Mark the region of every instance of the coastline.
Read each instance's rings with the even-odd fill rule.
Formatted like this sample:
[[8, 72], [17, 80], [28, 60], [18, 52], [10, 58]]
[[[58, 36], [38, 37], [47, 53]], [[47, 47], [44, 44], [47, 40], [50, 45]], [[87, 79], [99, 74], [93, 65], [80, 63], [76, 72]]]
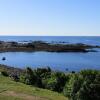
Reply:
[[91, 49], [96, 48], [100, 48], [100, 46], [94, 45], [96, 46], [84, 44], [80, 43], [74, 44], [58, 44], [60, 43], [56, 44], [48, 43], [41, 41], [36, 41], [27, 43], [23, 43], [13, 42], [14, 41], [10, 42], [0, 41], [0, 45], [1, 49], [0, 47], [0, 52], [29, 52], [40, 51], [55, 52], [91, 52], [95, 51]]

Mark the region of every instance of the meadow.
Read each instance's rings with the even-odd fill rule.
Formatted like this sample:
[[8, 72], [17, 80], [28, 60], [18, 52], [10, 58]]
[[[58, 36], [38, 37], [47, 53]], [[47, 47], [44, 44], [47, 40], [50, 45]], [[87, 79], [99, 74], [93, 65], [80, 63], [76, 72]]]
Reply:
[[12, 81], [9, 77], [5, 77], [1, 75], [0, 76], [0, 100], [66, 100], [68, 99], [61, 94], [51, 91], [44, 89], [42, 89], [28, 85], [23, 84], [23, 83]]

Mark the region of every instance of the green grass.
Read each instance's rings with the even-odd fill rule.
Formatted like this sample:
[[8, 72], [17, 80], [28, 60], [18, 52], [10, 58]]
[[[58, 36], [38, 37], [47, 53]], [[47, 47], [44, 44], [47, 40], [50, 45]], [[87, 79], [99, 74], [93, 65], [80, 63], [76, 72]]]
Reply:
[[[27, 96], [29, 96], [33, 97], [31, 96], [36, 97], [42, 98], [40, 99], [33, 99], [36, 100], [69, 100], [61, 94], [51, 91], [44, 89], [37, 88], [32, 86], [26, 85], [22, 83], [12, 81], [10, 78], [2, 76], [1, 74], [0, 77], [0, 100], [29, 100], [25, 98], [21, 98], [21, 94], [23, 94]], [[7, 91], [12, 91], [18, 95], [13, 95], [13, 96], [8, 93], [7, 95]]]

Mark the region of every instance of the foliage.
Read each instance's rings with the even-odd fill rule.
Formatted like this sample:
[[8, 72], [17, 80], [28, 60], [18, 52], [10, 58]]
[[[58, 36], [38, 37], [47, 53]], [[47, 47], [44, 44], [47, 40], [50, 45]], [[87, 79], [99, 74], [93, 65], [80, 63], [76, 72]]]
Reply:
[[49, 78], [51, 74], [51, 70], [48, 66], [48, 68], [38, 68], [35, 70], [34, 71], [37, 76], [41, 78]]
[[47, 78], [47, 79], [43, 81], [45, 88], [55, 91], [60, 92], [62, 92], [63, 89], [67, 80], [67, 78], [65, 74], [61, 72], [55, 72], [53, 73], [52, 73], [50, 78]]
[[1, 74], [4, 76], [9, 76], [7, 72], [5, 71], [1, 71]]
[[36, 78], [36, 76], [34, 74], [32, 69], [28, 67], [27, 66], [26, 71], [25, 73], [20, 75], [20, 80], [23, 84], [24, 83], [28, 85], [32, 85], [35, 84]]
[[22, 73], [20, 76], [20, 82], [24, 83], [28, 85], [33, 85], [38, 87], [42, 87], [42, 83], [41, 80], [40, 75], [38, 75], [35, 71], [34, 72], [31, 68], [27, 67], [25, 73]]
[[72, 87], [73, 87], [73, 83], [75, 79], [75, 76], [72, 74], [67, 75], [70, 77], [68, 81], [67, 81], [63, 90], [63, 94], [68, 97], [71, 97]]
[[79, 97], [78, 98], [82, 100], [100, 100], [100, 73], [98, 73], [94, 71], [92, 71], [92, 75], [91, 73], [90, 78], [86, 78], [84, 81], [82, 86], [79, 91]]
[[[49, 67], [47, 68], [38, 68], [34, 70], [32, 70], [32, 69], [28, 67], [25, 72], [20, 75], [20, 82], [25, 83], [25, 84], [34, 86], [47, 89], [54, 91], [56, 91], [60, 93], [62, 93], [66, 96], [70, 98], [72, 100], [100, 100], [100, 71], [94, 70], [83, 70], [79, 72], [72, 73], [66, 72], [68, 73], [60, 72], [56, 72], [52, 71]], [[12, 74], [13, 80], [18, 81], [19, 76], [13, 75]]]
[[10, 78], [15, 81], [18, 82], [19, 80], [19, 76], [17, 74], [13, 73], [11, 75], [10, 73]]
[[71, 77], [68, 83], [66, 83], [64, 90], [64, 94], [65, 96], [69, 96], [72, 100], [100, 100], [100, 71], [92, 70], [82, 70], [80, 73], [74, 74], [74, 79], [71, 75]]

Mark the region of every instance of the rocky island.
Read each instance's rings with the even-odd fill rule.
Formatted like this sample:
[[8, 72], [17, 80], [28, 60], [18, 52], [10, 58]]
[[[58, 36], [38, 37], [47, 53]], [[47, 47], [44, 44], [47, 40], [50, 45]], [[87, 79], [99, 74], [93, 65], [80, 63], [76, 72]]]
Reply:
[[55, 52], [85, 52], [94, 51], [91, 49], [96, 48], [100, 48], [100, 46], [96, 46], [84, 44], [79, 43], [75, 44], [59, 44], [61, 43], [55, 44], [49, 43], [41, 41], [34, 41], [26, 43], [12, 42], [14, 41], [10, 42], [0, 41], [0, 52], [27, 52], [40, 51]]

